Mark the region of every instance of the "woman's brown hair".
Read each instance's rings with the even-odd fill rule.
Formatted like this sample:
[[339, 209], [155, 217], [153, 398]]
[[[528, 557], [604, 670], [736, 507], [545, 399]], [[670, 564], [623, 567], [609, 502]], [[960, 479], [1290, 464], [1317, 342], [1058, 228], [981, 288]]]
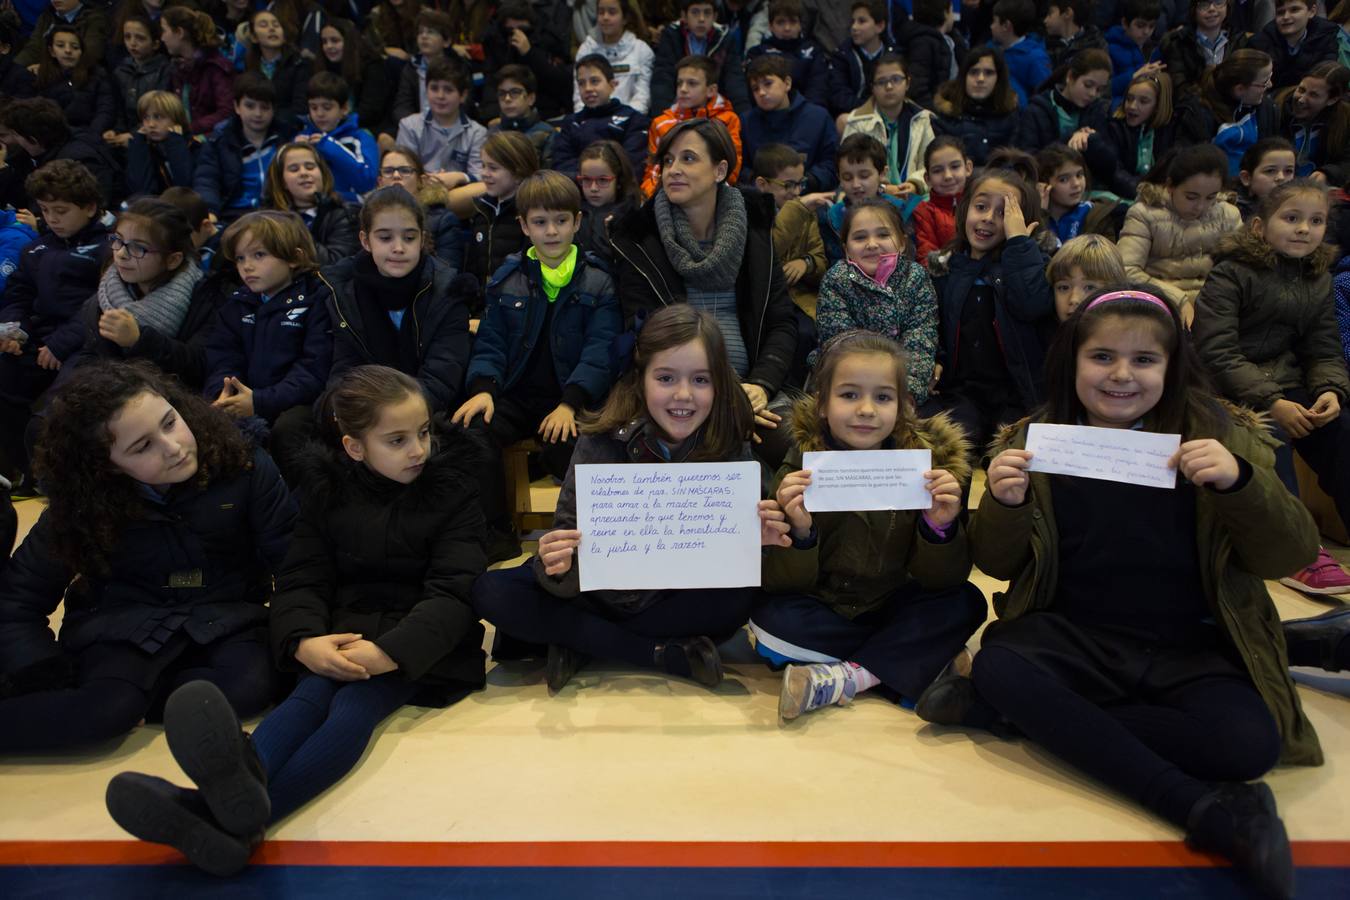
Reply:
[[635, 420], [649, 418], [645, 393], [645, 372], [656, 354], [697, 340], [701, 342], [708, 358], [714, 392], [712, 409], [701, 430], [701, 436], [688, 461], [721, 461], [738, 458], [753, 429], [754, 415], [749, 401], [728, 359], [723, 335], [715, 320], [708, 314], [682, 302], [661, 308], [648, 319], [638, 334], [632, 365], [613, 387], [605, 404], [597, 414], [584, 414], [580, 431], [586, 434], [609, 434]]
[[968, 106], [976, 103], [966, 93], [966, 83], [969, 70], [982, 59], [992, 59], [996, 73], [996, 85], [987, 103], [992, 113], [1002, 115], [1015, 111], [1018, 106], [1017, 96], [1012, 88], [1007, 64], [1000, 50], [992, 47], [972, 48], [966, 56], [955, 78], [940, 85], [937, 91], [937, 99], [950, 107], [954, 115], [962, 115], [968, 112]]
[[120, 470], [110, 459], [112, 436], [108, 423], [132, 399], [146, 392], [163, 397], [177, 412], [197, 440], [198, 470], [192, 481], [203, 487], [214, 479], [233, 476], [249, 467], [250, 449], [236, 426], [226, 415], [149, 364], [99, 360], [83, 365], [63, 387], [56, 391], [44, 417], [34, 459], [34, 472], [47, 494], [56, 554], [73, 572], [103, 576], [109, 570], [108, 557], [129, 523], [139, 518], [144, 507], [140, 484]]
[[211, 17], [205, 13], [183, 6], [174, 6], [165, 9], [160, 19], [172, 29], [183, 31], [187, 39], [198, 49], [218, 48], [220, 41], [214, 23]]

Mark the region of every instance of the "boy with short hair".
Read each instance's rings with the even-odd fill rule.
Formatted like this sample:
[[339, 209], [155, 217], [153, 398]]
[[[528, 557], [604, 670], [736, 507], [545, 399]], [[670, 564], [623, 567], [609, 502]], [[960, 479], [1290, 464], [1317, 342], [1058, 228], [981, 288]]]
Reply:
[[1296, 85], [1317, 63], [1338, 60], [1340, 27], [1326, 18], [1316, 15], [1316, 0], [1275, 0], [1275, 17], [1250, 40], [1249, 47], [1268, 53], [1273, 61], [1272, 86], [1277, 89]]
[[[574, 241], [581, 218], [581, 195], [573, 180], [555, 171], [543, 170], [524, 179], [515, 194], [520, 226], [533, 245], [524, 253], [511, 254], [489, 283], [487, 311], [478, 329], [466, 377], [468, 399], [454, 414], [453, 421], [486, 430], [499, 448], [539, 435], [544, 466], [558, 478], [565, 477], [577, 433], [576, 418], [587, 408], [598, 408], [610, 390], [609, 347], [622, 325], [614, 284], [595, 258], [581, 254]], [[505, 475], [500, 452], [491, 455], [482, 495], [491, 544], [517, 541], [505, 500]]]
[[578, 171], [578, 158], [582, 150], [598, 140], [613, 140], [625, 148], [635, 169], [643, 165], [646, 155], [646, 139], [649, 123], [647, 116], [624, 104], [612, 96], [617, 85], [611, 64], [601, 54], [593, 54], [576, 61], [576, 78], [583, 106], [581, 111], [566, 115], [552, 144], [551, 155], [552, 168], [574, 178]]
[[1041, 38], [1034, 30], [1038, 21], [1035, 0], [997, 0], [993, 7], [990, 27], [991, 45], [1002, 49], [1008, 69], [1010, 82], [1019, 99], [1019, 105], [1024, 107], [1051, 73], [1050, 59]]
[[310, 142], [331, 169], [335, 189], [345, 202], [358, 202], [361, 195], [375, 188], [378, 172], [379, 151], [373, 134], [359, 126], [358, 116], [349, 109], [350, 88], [342, 76], [329, 72], [321, 72], [311, 77], [307, 85], [308, 116], [302, 120], [302, 133], [296, 140]]
[[409, 115], [400, 120], [396, 144], [416, 150], [427, 173], [433, 175], [448, 188], [455, 188], [479, 179], [482, 169], [481, 150], [488, 133], [482, 125], [470, 119], [461, 107], [469, 86], [469, 76], [459, 64], [448, 59], [437, 59], [428, 64], [427, 79], [428, 107], [426, 112]]
[[838, 133], [828, 112], [822, 107], [808, 102], [799, 94], [792, 92], [791, 62], [783, 55], [766, 55], [758, 58], [752, 63], [747, 74], [756, 105], [744, 119], [742, 132], [745, 158], [753, 161], [760, 146], [772, 143], [785, 144], [803, 153], [805, 157], [807, 190], [813, 192], [831, 188], [835, 185], [834, 159], [838, 144]]
[[799, 198], [805, 178], [804, 155], [784, 144], [769, 144], [760, 148], [754, 157], [755, 187], [773, 196], [777, 208], [772, 235], [790, 294], [798, 309], [799, 357], [803, 365], [814, 345], [814, 320], [816, 304], [816, 289], [826, 269], [826, 257], [815, 215]]
[[266, 172], [279, 148], [290, 140], [293, 133], [289, 125], [274, 116], [275, 89], [271, 80], [258, 73], [243, 73], [236, 78], [234, 85], [234, 114], [216, 126], [212, 134], [199, 149], [193, 179], [193, 189], [223, 221], [229, 222], [260, 205]]
[[887, 39], [887, 6], [884, 0], [854, 0], [851, 7], [850, 40], [841, 46], [829, 59], [829, 112], [836, 117], [850, 112], [864, 102], [870, 90], [874, 62], [885, 51], [895, 52], [896, 48]]
[[1051, 259], [1046, 271], [1046, 278], [1050, 282], [1055, 300], [1056, 316], [1060, 323], [1065, 322], [1081, 302], [1102, 288], [1124, 284], [1128, 281], [1122, 259], [1115, 243], [1103, 235], [1085, 234], [1073, 238], [1064, 243]]
[[[110, 19], [108, 11], [102, 4], [81, 2], [81, 0], [53, 0], [43, 4], [44, 8], [36, 20], [26, 44], [15, 56], [15, 64], [24, 67], [39, 64], [42, 60], [46, 36], [57, 24], [74, 26], [79, 34], [84, 59], [91, 59], [97, 64], [102, 64], [109, 41]], [[120, 44], [121, 35], [117, 35], [115, 39]]]
[[716, 23], [716, 9], [711, 0], [680, 0], [681, 17], [663, 28], [656, 47], [651, 86], [651, 109], [658, 110], [669, 108], [675, 102], [677, 69], [687, 56], [707, 56], [713, 64], [709, 84], [715, 84], [737, 114], [743, 116], [750, 110], [751, 103], [742, 65], [742, 56], [728, 27]]
[[[537, 12], [547, 12], [548, 3], [528, 0], [506, 0], [497, 6], [493, 26], [488, 29], [482, 42], [484, 72], [495, 73], [508, 64], [523, 65], [534, 73], [540, 89], [536, 102], [541, 116], [548, 121], [572, 111], [570, 28], [558, 31], [539, 21], [541, 17]], [[479, 113], [486, 118], [494, 117], [497, 111], [495, 105], [496, 85], [490, 77], [484, 87]], [[545, 19], [552, 19], [552, 15], [543, 15]]]
[[416, 40], [418, 51], [401, 70], [393, 104], [393, 120], [397, 121], [415, 113], [424, 113], [427, 109], [426, 75], [428, 66], [433, 59], [448, 58], [456, 31], [455, 24], [448, 14], [431, 9], [424, 9], [416, 16], [417, 33]]
[[728, 101], [718, 91], [716, 63], [705, 56], [688, 56], [677, 63], [676, 94], [675, 103], [654, 118], [648, 133], [647, 152], [647, 163], [641, 187], [645, 197], [651, 197], [660, 186], [660, 166], [655, 154], [663, 136], [679, 122], [696, 117], [719, 119], [726, 127], [738, 152], [727, 183], [736, 183], [740, 172], [742, 155], [741, 120]]
[[546, 148], [556, 133], [555, 128], [541, 119], [535, 106], [537, 95], [537, 80], [530, 68], [517, 64], [510, 64], [501, 68], [496, 74], [496, 93], [500, 116], [488, 129], [488, 135], [503, 131], [518, 131], [528, 137], [543, 160]]
[[1159, 60], [1159, 48], [1153, 39], [1161, 12], [1161, 0], [1124, 0], [1121, 21], [1109, 29], [1105, 34], [1113, 70], [1111, 85], [1113, 106], [1119, 105], [1136, 73], [1150, 60]]
[[965, 40], [955, 28], [956, 17], [951, 0], [914, 0], [912, 21], [903, 33], [903, 49], [909, 81], [907, 98], [926, 108], [932, 108], [934, 95], [939, 85], [955, 78], [968, 50]]
[[828, 54], [814, 39], [803, 35], [802, 19], [803, 15], [801, 0], [771, 0], [767, 7], [770, 35], [746, 52], [747, 67], [762, 55], [782, 55], [792, 61], [791, 77], [796, 90], [809, 102], [827, 107], [829, 86]]
[[845, 257], [841, 232], [845, 213], [849, 207], [869, 199], [883, 199], [895, 206], [903, 218], [906, 212], [906, 199], [893, 196], [884, 190], [888, 172], [886, 147], [869, 135], [853, 134], [839, 144], [836, 160], [839, 183], [842, 195], [841, 199], [820, 209], [817, 215], [818, 226], [825, 249], [827, 268]]
[[1106, 40], [1100, 28], [1091, 20], [1092, 8], [1089, 0], [1050, 0], [1043, 22], [1047, 38], [1047, 51], [1050, 55], [1052, 66], [1056, 67], [1067, 62], [1079, 51], [1089, 49], [1107, 49]]
[[24, 248], [0, 298], [0, 323], [12, 323], [26, 335], [21, 340], [13, 333], [0, 338], [0, 458], [0, 470], [14, 481], [27, 473], [28, 459], [24, 437], [33, 404], [54, 380], [63, 361], [77, 353], [85, 339], [80, 314], [82, 306], [97, 290], [103, 265], [109, 254], [106, 226], [101, 222], [102, 198], [99, 183], [82, 163], [56, 159], [26, 177], [25, 190], [37, 205], [46, 231]]

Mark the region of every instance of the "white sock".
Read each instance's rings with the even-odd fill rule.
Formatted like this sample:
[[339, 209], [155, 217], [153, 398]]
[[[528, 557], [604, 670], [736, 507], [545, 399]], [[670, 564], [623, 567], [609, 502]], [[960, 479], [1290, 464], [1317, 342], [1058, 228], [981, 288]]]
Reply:
[[880, 679], [860, 665], [852, 662], [844, 662], [846, 677], [854, 683], [854, 695], [864, 692], [880, 684]]

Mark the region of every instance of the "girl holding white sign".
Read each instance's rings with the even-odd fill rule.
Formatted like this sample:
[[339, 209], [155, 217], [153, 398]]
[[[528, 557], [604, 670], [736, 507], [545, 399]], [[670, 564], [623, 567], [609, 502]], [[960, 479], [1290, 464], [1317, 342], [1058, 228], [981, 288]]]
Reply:
[[[472, 592], [475, 611], [507, 635], [537, 645], [548, 645], [546, 681], [554, 694], [592, 657], [609, 658], [716, 686], [724, 676], [716, 642], [730, 636], [746, 622], [755, 592], [750, 588], [580, 591], [576, 554], [584, 539], [577, 525], [576, 465], [587, 464], [722, 462], [750, 459], [748, 441], [755, 421], [752, 407], [728, 359], [722, 332], [712, 316], [687, 304], [672, 304], [651, 315], [638, 335], [633, 367], [618, 382], [598, 415], [583, 420], [570, 468], [556, 505], [554, 529], [540, 538], [538, 556], [528, 565], [485, 573]], [[761, 504], [762, 540], [786, 540], [783, 515], [767, 501]]]
[[[791, 421], [796, 441], [777, 477], [776, 500], [790, 525], [791, 546], [770, 548], [763, 562], [764, 595], [750, 618], [757, 651], [774, 664], [793, 663], [785, 668], [778, 711], [785, 721], [830, 704], [847, 705], [861, 692], [880, 685], [892, 698], [914, 701], [956, 655], [963, 670], [969, 661], [964, 644], [985, 619], [988, 605], [980, 591], [967, 581], [972, 564], [961, 514], [963, 484], [969, 479], [969, 444], [963, 432], [944, 415], [917, 420], [907, 390], [905, 353], [894, 340], [865, 331], [846, 331], [826, 344], [816, 369], [817, 396], [803, 398], [794, 408]], [[933, 501], [931, 509], [810, 513], [803, 502], [812, 473], [801, 468], [804, 450], [930, 449], [934, 467], [923, 475]]]
[[1087, 299], [1061, 328], [1047, 358], [1047, 402], [1032, 421], [1181, 434], [1181, 445], [1170, 463], [1181, 477], [1174, 489], [1030, 472], [1026, 419], [999, 435], [988, 471], [988, 489], [970, 529], [974, 561], [986, 574], [1012, 582], [994, 602], [999, 619], [986, 630], [970, 679], [942, 678], [921, 698], [916, 711], [929, 722], [1004, 729], [1008, 724], [1074, 766], [1186, 831], [1192, 846], [1228, 857], [1273, 896], [1292, 896], [1293, 870], [1288, 841], [1269, 788], [1255, 780], [1279, 762], [1317, 766], [1324, 757], [1289, 676], [1278, 614], [1263, 582], [1297, 569], [1315, 558], [1318, 540], [1312, 518], [1275, 476], [1273, 442], [1253, 414], [1219, 402], [1207, 387], [1176, 307], [1149, 290], [1110, 290]]

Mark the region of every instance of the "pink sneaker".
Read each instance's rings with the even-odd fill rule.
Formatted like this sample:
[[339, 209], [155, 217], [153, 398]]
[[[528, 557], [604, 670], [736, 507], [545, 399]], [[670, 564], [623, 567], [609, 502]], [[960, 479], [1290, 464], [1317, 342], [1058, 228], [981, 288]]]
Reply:
[[1294, 575], [1280, 579], [1280, 583], [1305, 593], [1323, 595], [1333, 595], [1350, 593], [1350, 576], [1324, 548], [1319, 548], [1319, 553], [1315, 562]]

